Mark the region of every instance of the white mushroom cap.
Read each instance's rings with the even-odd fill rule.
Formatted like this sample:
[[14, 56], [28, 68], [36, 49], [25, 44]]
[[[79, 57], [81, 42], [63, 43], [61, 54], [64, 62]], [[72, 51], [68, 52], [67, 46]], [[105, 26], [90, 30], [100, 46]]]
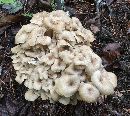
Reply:
[[101, 70], [102, 75], [106, 77], [109, 81], [110, 83], [111, 81], [111, 83], [115, 89], [116, 85], [117, 87], [117, 77], [114, 73], [110, 72], [108, 72], [104, 69]]
[[59, 56], [66, 64], [70, 64], [72, 61], [74, 57], [73, 53], [69, 52], [71, 51], [65, 50], [60, 52], [59, 51]]
[[74, 64], [73, 66], [72, 64], [68, 66], [64, 71], [64, 73], [71, 75], [78, 75], [82, 73], [82, 71], [80, 70], [76, 70], [74, 66]]
[[53, 54], [55, 58], [59, 58], [58, 51], [58, 47], [54, 45], [55, 46], [48, 46], [49, 49], [51, 54]]
[[[42, 41], [40, 40], [44, 40], [44, 33], [46, 32], [46, 28], [38, 27], [34, 29], [33, 29], [30, 34], [29, 39], [27, 41], [29, 45], [30, 46], [34, 46], [40, 42]], [[44, 45], [44, 42], [40, 43]]]
[[39, 96], [40, 95], [36, 94], [37, 93], [33, 91], [35, 90], [28, 89], [30, 90], [26, 91], [25, 95], [25, 99], [29, 101], [35, 101]]
[[41, 62], [42, 62], [48, 65], [52, 65], [53, 64], [55, 60], [53, 54], [51, 53], [49, 53], [43, 56], [39, 59], [40, 61]]
[[74, 64], [77, 65], [83, 65], [83, 66], [87, 63], [85, 61], [86, 59], [80, 52], [77, 57], [76, 55], [74, 58]]
[[23, 25], [22, 27], [16, 35], [15, 38], [15, 44], [25, 43], [28, 39], [29, 37], [28, 33], [29, 33], [34, 29], [38, 27], [38, 26], [30, 24], [26, 24], [28, 25]]
[[68, 104], [76, 105], [78, 101], [77, 102], [77, 97], [75, 93], [74, 95], [70, 97], [70, 103]]
[[[90, 43], [94, 41], [95, 39], [91, 31], [86, 29], [84, 29], [76, 31], [76, 35], [80, 38], [76, 38], [79, 39], [80, 39], [79, 41], [79, 43], [81, 39], [82, 41], [83, 39], [86, 43], [87, 41], [88, 46], [90, 46]], [[77, 40], [77, 41], [78, 41], [78, 40]]]
[[46, 27], [49, 28], [50, 28], [57, 32], [60, 32], [65, 29], [65, 23], [69, 22], [70, 20], [70, 19], [67, 15], [66, 13], [61, 10], [56, 10], [58, 11], [52, 11], [51, 14], [50, 14], [44, 18], [44, 22], [43, 22]]
[[20, 74], [17, 70], [17, 75], [15, 79], [20, 85], [24, 80], [28, 78], [28, 76], [24, 74]]
[[48, 78], [47, 80], [42, 80], [42, 90], [46, 91], [44, 92], [49, 92], [53, 85], [53, 80]]
[[111, 82], [108, 80], [107, 75], [102, 74], [102, 72], [98, 70], [96, 71], [95, 71], [91, 77], [91, 80], [92, 82], [98, 89], [103, 95], [109, 95], [114, 93], [114, 88]]
[[[19, 33], [20, 34], [19, 32], [23, 33], [24, 32], [29, 33], [36, 28], [40, 27], [38, 25], [30, 24], [32, 23], [25, 25], [24, 24], [18, 33], [17, 34]], [[16, 34], [16, 36], [17, 36], [17, 35]]]
[[38, 54], [34, 52], [30, 51], [26, 51], [25, 54], [27, 57], [32, 57], [37, 58], [38, 56]]
[[51, 70], [55, 72], [59, 72], [65, 69], [66, 65], [66, 64], [58, 59], [55, 59], [54, 63], [51, 67]]
[[95, 39], [93, 34], [90, 30], [84, 29], [81, 31], [83, 32], [85, 36], [85, 40], [88, 42], [93, 42]]
[[33, 24], [36, 24], [40, 26], [44, 25], [43, 24], [44, 17], [45, 17], [49, 14], [45, 11], [41, 12], [40, 14], [40, 12], [35, 14], [33, 14], [33, 16], [31, 20], [29, 21]]
[[18, 62], [18, 63], [13, 64], [15, 70], [20, 70], [22, 68], [23, 64]]
[[58, 48], [61, 48], [67, 46], [67, 47], [71, 47], [71, 45], [67, 42], [66, 41], [61, 39], [62, 40], [58, 40], [57, 43]]
[[98, 98], [100, 94], [98, 89], [90, 83], [82, 83], [84, 82], [80, 83], [80, 86], [78, 90], [79, 92], [79, 94], [82, 100], [88, 102], [88, 103], [97, 101], [97, 97]]
[[15, 38], [15, 44], [24, 43], [25, 43], [28, 38], [28, 35], [25, 33], [21, 34], [23, 35], [17, 36]]
[[74, 53], [74, 58], [73, 62], [75, 66], [79, 69], [83, 69], [87, 66], [85, 65], [89, 65], [87, 64], [91, 62], [90, 56], [90, 53], [92, 53], [92, 50], [90, 50], [90, 47], [88, 47], [77, 45], [79, 46], [75, 46]]
[[21, 59], [16, 55], [15, 55], [11, 57], [13, 59], [12, 63], [16, 64], [21, 62]]
[[[12, 53], [17, 53], [21, 51], [22, 50], [20, 46], [21, 45], [18, 45], [12, 48], [11, 49]], [[13, 57], [12, 55], [11, 59]]]
[[58, 93], [57, 94], [54, 87], [50, 89], [50, 93], [51, 97], [54, 101], [58, 101], [60, 97]]
[[35, 73], [36, 68], [35, 70], [34, 68], [34, 70], [31, 74], [30, 77], [30, 79], [34, 81], [38, 81], [39, 80], [39, 76], [37, 72]]
[[69, 41], [69, 42], [73, 47], [76, 43], [75, 36], [76, 36], [74, 32], [66, 31], [67, 30], [63, 31], [60, 35], [59, 33], [58, 39], [61, 40]]
[[94, 71], [95, 73], [95, 71], [100, 69], [102, 65], [102, 61], [100, 57], [96, 54], [95, 53], [91, 53], [90, 58], [91, 59], [89, 63], [88, 61], [86, 64], [86, 68], [85, 71], [90, 75], [94, 74], [93, 73]]
[[64, 22], [59, 21], [59, 18], [51, 16], [49, 17], [45, 17], [44, 19], [44, 23], [47, 28], [50, 28], [54, 30], [54, 31], [61, 32], [63, 30], [64, 30], [65, 27]]
[[40, 90], [42, 87], [42, 82], [39, 81], [39, 80], [36, 80], [35, 82], [34, 80], [33, 87], [35, 90]]
[[47, 100], [48, 98], [48, 96], [47, 96], [45, 91], [41, 90], [40, 93], [41, 99], [43, 100]]
[[84, 74], [84, 72], [83, 72], [79, 75], [80, 77], [80, 82], [88, 82], [88, 79], [86, 78], [89, 78], [88, 75]]
[[48, 36], [43, 36], [45, 37], [40, 37], [36, 40], [36, 44], [49, 45], [51, 44], [51, 38]]
[[25, 80], [24, 84], [27, 88], [32, 89], [33, 89], [33, 81], [29, 79]]
[[87, 54], [92, 54], [93, 52], [93, 50], [89, 47], [91, 46], [81, 45], [79, 46], [75, 46], [79, 48], [77, 49], [81, 50], [78, 52], [80, 52], [85, 56], [89, 55]]
[[114, 88], [117, 86], [117, 77], [114, 73], [110, 72], [107, 72], [108, 76], [107, 77], [112, 84]]
[[58, 101], [63, 104], [65, 105], [69, 104], [70, 100], [70, 98], [65, 97], [61, 97]]
[[46, 69], [43, 73], [39, 73], [40, 76], [41, 74], [40, 79], [44, 79], [42, 78], [47, 79], [48, 79], [48, 71]]
[[55, 82], [55, 90], [58, 94], [62, 96], [69, 97], [73, 95], [77, 90], [79, 86], [80, 80], [78, 76], [74, 75], [62, 75], [61, 77], [56, 79]]
[[74, 17], [72, 17], [72, 26], [74, 29], [75, 30], [82, 29], [83, 27], [81, 23], [78, 18]]
[[22, 67], [20, 70], [22, 71], [20, 73], [18, 70], [18, 73], [25, 74], [29, 77], [29, 74], [30, 76], [33, 70], [33, 68], [31, 68], [25, 67], [27, 68], [23, 67], [25, 68]]

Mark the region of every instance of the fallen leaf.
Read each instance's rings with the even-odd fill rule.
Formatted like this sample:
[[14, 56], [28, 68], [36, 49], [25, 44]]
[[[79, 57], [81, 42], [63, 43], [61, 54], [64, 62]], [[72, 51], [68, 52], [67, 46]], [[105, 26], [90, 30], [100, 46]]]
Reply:
[[105, 0], [107, 5], [108, 5], [108, 6], [112, 4], [115, 0]]
[[6, 101], [6, 107], [9, 113], [14, 116], [14, 115], [18, 115], [17, 114], [22, 107], [23, 107], [25, 103], [21, 102], [18, 102], [17, 99], [13, 99], [13, 98], [10, 93], [8, 96], [7, 94]]
[[96, 33], [100, 31], [98, 27], [92, 24], [91, 24], [90, 28], [93, 33]]
[[51, 0], [40, 0], [40, 1], [42, 4], [50, 6], [51, 4]]
[[5, 106], [0, 104], [0, 116], [9, 116], [9, 114], [6, 107]]
[[1, 15], [0, 20], [0, 27], [1, 27], [14, 23], [24, 20], [22, 19], [25, 18], [24, 16], [20, 15], [10, 15], [0, 14]]
[[115, 59], [121, 55], [120, 53], [120, 49], [119, 48], [121, 47], [119, 43], [110, 43], [106, 45], [103, 49], [103, 57], [107, 62], [112, 63]]

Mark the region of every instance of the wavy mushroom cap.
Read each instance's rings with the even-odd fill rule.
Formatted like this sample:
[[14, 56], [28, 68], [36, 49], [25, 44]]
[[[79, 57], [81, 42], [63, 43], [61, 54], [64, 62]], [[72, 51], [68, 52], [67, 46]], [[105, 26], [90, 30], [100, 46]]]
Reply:
[[100, 94], [99, 90], [94, 86], [90, 83], [85, 83], [84, 82], [80, 83], [80, 85], [79, 90], [78, 88], [80, 98], [84, 101], [88, 102], [89, 103], [97, 101], [98, 98]]
[[82, 73], [82, 71], [80, 70], [76, 70], [74, 66], [75, 65], [70, 64], [64, 71], [65, 74], [72, 75], [78, 75]]
[[28, 78], [28, 76], [24, 74], [20, 74], [17, 70], [16, 74], [17, 72], [17, 75], [15, 79], [20, 85], [22, 82], [24, 82], [24, 80]]
[[90, 63], [89, 61], [86, 65], [86, 68], [85, 70], [90, 76], [94, 73], [92, 72], [96, 72], [95, 71], [100, 69], [102, 65], [102, 61], [100, 57], [96, 54], [95, 53], [91, 53], [90, 56]]
[[103, 69], [101, 70], [100, 70], [102, 74], [103, 77], [106, 77], [113, 86], [115, 88], [117, 85], [117, 77], [114, 73], [110, 72], [108, 72], [104, 69]]
[[40, 26], [44, 25], [43, 24], [43, 22], [44, 18], [49, 14], [45, 11], [41, 12], [43, 13], [38, 13], [33, 15], [32, 19], [29, 21], [33, 24], [36, 24]]
[[58, 101], [63, 104], [66, 105], [70, 103], [70, 98], [65, 97], [61, 97]]
[[55, 59], [55, 60], [52, 66], [51, 65], [51, 70], [55, 72], [59, 72], [65, 69], [66, 65], [66, 64], [58, 59]]
[[[54, 30], [55, 31], [60, 32], [65, 29], [64, 18], [66, 15], [66, 13], [61, 11], [56, 12], [54, 10], [53, 12], [44, 18], [44, 25], [48, 28], [50, 28]], [[57, 13], [59, 12], [59, 14]]]
[[92, 82], [98, 89], [103, 95], [109, 95], [114, 93], [114, 88], [112, 84], [107, 77], [108, 76], [102, 73], [102, 72], [98, 70], [99, 71], [95, 71], [91, 77], [91, 80]]
[[26, 91], [25, 95], [25, 99], [29, 101], [35, 101], [39, 96], [35, 91], [30, 89], [31, 90]]
[[48, 65], [52, 65], [54, 63], [55, 59], [52, 53], [49, 53], [43, 56], [39, 59], [41, 63], [46, 63]]
[[42, 82], [39, 81], [41, 80], [36, 80], [35, 82], [34, 80], [33, 87], [35, 90], [41, 90], [42, 86]]
[[41, 92], [40, 90], [40, 96], [42, 100], [47, 100], [48, 99], [48, 95], [47, 97], [46, 92], [42, 90]]
[[19, 44], [24, 43], [28, 40], [29, 36], [29, 33], [34, 29], [39, 27], [36, 25], [30, 24], [29, 24], [22, 26], [22, 27], [16, 35], [15, 38], [15, 44]]
[[73, 95], [77, 90], [79, 86], [80, 82], [80, 80], [78, 76], [74, 75], [62, 75], [61, 77], [56, 79], [55, 82], [55, 90], [58, 94], [62, 96], [69, 97]]
[[50, 93], [52, 100], [57, 101], [58, 101], [60, 97], [58, 93], [56, 93], [55, 88], [51, 88], [50, 91]]
[[30, 79], [26, 79], [28, 80], [25, 80], [24, 84], [27, 88], [32, 89], [33, 89], [33, 81]]
[[[62, 40], [69, 41], [72, 45], [75, 45], [76, 43], [75, 37], [75, 33], [70, 31], [65, 31], [67, 30], [63, 31], [63, 32], [59, 34], [58, 38], [60, 39], [58, 40]], [[72, 44], [72, 43], [73, 43], [74, 44]]]
[[114, 88], [117, 86], [117, 77], [114, 73], [110, 72], [106, 72], [108, 73], [108, 76], [107, 77], [112, 84]]
[[67, 50], [65, 50], [60, 52], [59, 53], [59, 57], [67, 64], [73, 63], [72, 62], [74, 57], [73, 53]]

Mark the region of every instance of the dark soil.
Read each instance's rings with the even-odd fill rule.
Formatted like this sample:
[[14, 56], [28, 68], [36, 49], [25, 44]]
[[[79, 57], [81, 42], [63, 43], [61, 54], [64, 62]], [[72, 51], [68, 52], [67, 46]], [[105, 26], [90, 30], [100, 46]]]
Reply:
[[84, 26], [88, 29], [92, 30], [95, 35], [96, 41], [93, 42], [92, 47], [95, 52], [102, 58], [103, 64], [107, 71], [112, 71], [117, 75], [118, 79], [118, 85], [115, 91], [114, 95], [106, 97], [105, 96], [96, 103], [90, 104], [79, 101], [76, 106], [69, 105], [65, 106], [59, 103], [54, 104], [50, 104], [49, 101], [42, 101], [39, 99], [34, 102], [29, 102], [24, 99], [24, 94], [27, 88], [24, 86], [19, 84], [14, 80], [16, 75], [14, 69], [12, 65], [11, 55], [11, 49], [14, 45], [14, 39], [16, 34], [22, 25], [29, 23], [30, 18], [22, 16], [21, 17], [21, 13], [31, 12], [34, 13], [45, 10], [50, 11], [53, 9], [49, 6], [43, 3], [39, 3], [38, 0], [36, 1], [26, 0], [29, 2], [25, 4], [24, 9], [14, 14], [8, 14], [5, 10], [1, 9], [0, 14], [0, 116], [129, 116], [130, 114], [130, 4], [129, 0], [108, 0], [107, 4], [101, 3], [96, 9], [96, 3], [92, 0], [66, 0], [65, 4], [71, 11], [73, 16], [78, 17]]

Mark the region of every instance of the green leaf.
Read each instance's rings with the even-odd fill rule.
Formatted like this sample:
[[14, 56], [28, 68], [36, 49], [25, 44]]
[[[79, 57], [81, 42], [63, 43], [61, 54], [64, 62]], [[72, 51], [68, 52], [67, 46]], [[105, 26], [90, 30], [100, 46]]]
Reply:
[[23, 4], [18, 0], [0, 0], [0, 4], [2, 5], [2, 8], [6, 10], [10, 13], [15, 13], [21, 9], [23, 8]]
[[22, 16], [31, 17], [29, 18], [33, 17], [33, 13], [25, 13], [21, 15], [24, 15]]
[[12, 4], [16, 2], [16, 0], [0, 0], [0, 4]]

